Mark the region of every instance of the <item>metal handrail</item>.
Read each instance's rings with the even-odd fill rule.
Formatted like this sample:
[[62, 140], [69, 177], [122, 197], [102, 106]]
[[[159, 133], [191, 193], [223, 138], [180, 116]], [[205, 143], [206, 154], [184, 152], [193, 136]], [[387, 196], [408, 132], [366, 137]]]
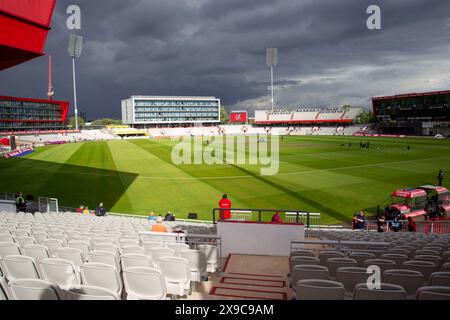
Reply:
[[288, 210], [276, 209], [246, 208], [214, 208], [212, 213], [213, 217], [213, 223], [216, 224], [218, 220], [216, 220], [216, 213], [219, 212], [223, 211], [248, 212], [256, 212], [258, 213], [258, 217], [257, 222], [262, 222], [262, 212], [270, 212], [274, 213], [276, 212], [295, 213], [296, 215], [296, 223], [300, 224], [300, 215], [306, 215], [307, 219], [306, 226], [306, 228], [310, 228], [311, 225], [310, 220], [310, 212], [301, 210]]

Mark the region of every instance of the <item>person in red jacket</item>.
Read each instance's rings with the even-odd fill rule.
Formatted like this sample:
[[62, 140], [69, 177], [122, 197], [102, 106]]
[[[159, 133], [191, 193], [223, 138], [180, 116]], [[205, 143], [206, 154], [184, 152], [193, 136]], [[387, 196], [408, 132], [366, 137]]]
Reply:
[[[219, 208], [222, 209], [229, 209], [232, 207], [232, 203], [231, 202], [228, 198], [226, 194], [224, 194], [219, 202]], [[227, 220], [231, 218], [231, 211], [229, 210], [220, 210], [220, 220]]]

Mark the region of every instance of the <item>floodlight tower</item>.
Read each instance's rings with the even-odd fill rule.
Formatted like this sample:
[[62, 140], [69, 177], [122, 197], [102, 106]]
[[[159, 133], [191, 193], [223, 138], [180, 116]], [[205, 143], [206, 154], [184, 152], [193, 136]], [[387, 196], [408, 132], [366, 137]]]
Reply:
[[79, 58], [81, 54], [82, 50], [83, 42], [83, 37], [75, 34], [70, 34], [69, 39], [69, 54], [72, 58], [73, 83], [74, 104], [75, 112], [75, 130], [79, 131], [78, 122], [78, 115], [77, 98], [76, 86], [75, 63], [75, 58]]
[[274, 95], [273, 76], [273, 69], [277, 64], [277, 48], [267, 48], [266, 52], [266, 56], [267, 64], [270, 69], [271, 79], [271, 97], [272, 113], [274, 110]]
[[54, 90], [53, 92], [52, 81], [52, 58], [51, 53], [48, 57], [48, 90], [47, 95], [49, 99], [49, 100], [53, 100]]

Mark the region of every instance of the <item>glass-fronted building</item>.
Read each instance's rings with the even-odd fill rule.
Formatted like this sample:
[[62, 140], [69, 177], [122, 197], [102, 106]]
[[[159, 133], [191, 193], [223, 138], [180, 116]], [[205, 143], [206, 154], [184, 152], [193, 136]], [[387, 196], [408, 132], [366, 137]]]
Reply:
[[164, 126], [168, 127], [175, 126], [190, 126], [200, 124], [211, 125], [220, 123], [220, 99], [213, 97], [160, 96], [133, 96], [130, 98], [122, 101], [122, 120], [123, 124], [131, 125], [136, 128], [151, 128]]
[[392, 96], [380, 97], [376, 97], [372, 99], [374, 115], [377, 121], [379, 128], [385, 133], [396, 133], [426, 135], [433, 135], [438, 134], [448, 135], [450, 119], [450, 91], [435, 91], [437, 92], [419, 93], [415, 93]]
[[66, 128], [66, 124], [69, 102], [51, 100], [47, 100], [23, 98], [0, 96], [0, 132], [24, 132], [37, 131], [58, 130], [62, 130]]

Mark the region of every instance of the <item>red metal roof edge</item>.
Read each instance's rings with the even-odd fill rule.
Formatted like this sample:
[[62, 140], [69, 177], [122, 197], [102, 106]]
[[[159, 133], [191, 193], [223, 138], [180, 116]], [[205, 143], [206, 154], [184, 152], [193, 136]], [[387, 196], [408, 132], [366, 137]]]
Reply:
[[443, 91], [437, 91], [418, 93], [411, 93], [403, 94], [388, 96], [372, 97], [372, 101], [384, 100], [391, 99], [395, 99], [413, 97], [422, 96], [426, 96], [442, 94], [450, 94], [450, 90], [445, 90]]
[[16, 101], [27, 102], [28, 102], [49, 103], [61, 105], [62, 104], [69, 104], [69, 102], [68, 101], [58, 100], [50, 100], [46, 99], [30, 98], [17, 97], [7, 96], [0, 96], [0, 99], [7, 99]]

